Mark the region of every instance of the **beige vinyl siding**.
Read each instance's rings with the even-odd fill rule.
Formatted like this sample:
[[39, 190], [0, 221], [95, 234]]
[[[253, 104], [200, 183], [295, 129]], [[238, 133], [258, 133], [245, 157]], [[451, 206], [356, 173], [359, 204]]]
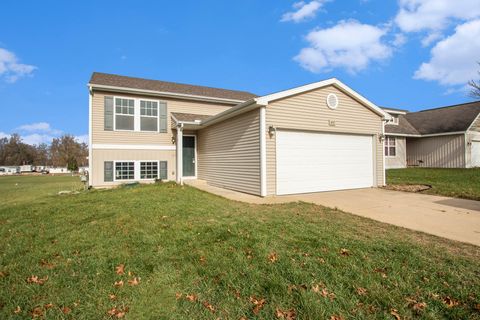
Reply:
[[260, 145], [259, 141], [260, 130], [259, 123], [260, 111], [257, 109], [202, 129], [197, 132], [198, 150], [197, 148], [198, 160], [198, 178], [206, 181], [212, 185], [257, 195], [260, 195]]
[[127, 161], [144, 160], [167, 161], [168, 180], [175, 180], [175, 151], [151, 150], [115, 150], [93, 149], [92, 162], [92, 185], [95, 187], [112, 186], [127, 182], [128, 181], [116, 182], [104, 182], [104, 161], [120, 161], [124, 160]]
[[480, 132], [480, 113], [475, 120], [474, 120], [469, 129], [469, 131], [473, 131]]
[[[121, 94], [95, 91], [92, 100], [92, 144], [145, 144], [168, 145], [172, 145], [171, 113], [173, 112], [209, 115], [215, 115], [229, 109], [232, 105], [183, 100], [170, 98], [166, 99], [157, 97], [126, 94]], [[104, 131], [104, 96], [112, 96], [130, 98], [143, 98], [153, 100], [158, 100], [167, 102], [168, 119], [169, 123], [166, 133], [123, 131]]]
[[[379, 142], [379, 137], [382, 133], [382, 118], [362, 104], [342, 92], [332, 85], [315, 90], [272, 102], [266, 107], [266, 126], [267, 186], [267, 195], [276, 195], [276, 146], [275, 135], [269, 136], [268, 129], [271, 125], [278, 129], [288, 129], [320, 132], [360, 134], [374, 136], [374, 147], [375, 151], [374, 158], [376, 185], [383, 185], [383, 143]], [[335, 93], [339, 99], [338, 109], [333, 110], [327, 107], [326, 98], [329, 93]], [[333, 121], [335, 126], [329, 125], [329, 121]]]
[[431, 137], [417, 138], [407, 138], [407, 164], [410, 166], [447, 168], [461, 168], [465, 167], [465, 134], [459, 134], [457, 135], [448, 135]]
[[397, 137], [399, 136], [395, 137], [396, 141], [396, 155], [392, 157], [393, 156], [386, 156], [385, 159], [385, 165], [386, 169], [399, 168], [406, 168], [407, 165], [406, 160], [406, 138], [404, 137]]

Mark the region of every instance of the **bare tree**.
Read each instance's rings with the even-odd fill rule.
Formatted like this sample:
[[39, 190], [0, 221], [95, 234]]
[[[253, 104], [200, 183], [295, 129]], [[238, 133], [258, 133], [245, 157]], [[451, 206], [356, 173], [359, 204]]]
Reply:
[[[480, 81], [470, 80], [467, 84], [471, 87], [470, 96], [474, 98], [480, 98]], [[479, 76], [480, 75], [480, 71], [478, 71]], [[478, 63], [480, 67], [480, 62], [478, 62]]]

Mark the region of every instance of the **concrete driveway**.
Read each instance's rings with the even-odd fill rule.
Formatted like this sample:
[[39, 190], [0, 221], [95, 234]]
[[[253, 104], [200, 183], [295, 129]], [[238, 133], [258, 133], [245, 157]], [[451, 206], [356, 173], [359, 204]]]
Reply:
[[200, 180], [193, 180], [187, 183], [202, 190], [234, 200], [252, 203], [265, 204], [282, 203], [296, 201], [303, 201], [338, 209], [368, 218], [398, 226], [480, 246], [480, 201], [458, 199], [446, 197], [386, 190], [373, 188], [284, 196], [262, 198], [211, 186]]

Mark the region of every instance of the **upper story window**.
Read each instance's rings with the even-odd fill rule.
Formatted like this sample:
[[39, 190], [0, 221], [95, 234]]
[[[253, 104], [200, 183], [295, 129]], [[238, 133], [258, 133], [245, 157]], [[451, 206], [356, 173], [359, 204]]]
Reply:
[[398, 115], [391, 115], [392, 119], [391, 117], [391, 120], [388, 121], [387, 124], [392, 125], [397, 125], [399, 124], [399, 120]]
[[394, 137], [386, 136], [385, 139], [384, 143], [385, 151], [385, 156], [389, 156], [391, 157], [396, 156], [396, 138]]
[[135, 119], [134, 104], [134, 100], [130, 99], [116, 98], [115, 101], [115, 130], [135, 130]]
[[154, 101], [148, 101], [140, 100], [140, 131], [158, 131], [158, 102]]

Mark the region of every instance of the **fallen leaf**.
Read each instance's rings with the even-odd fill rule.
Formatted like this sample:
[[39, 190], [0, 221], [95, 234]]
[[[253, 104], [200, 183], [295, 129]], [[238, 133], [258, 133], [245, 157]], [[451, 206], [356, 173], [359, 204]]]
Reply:
[[188, 294], [187, 296], [186, 294], [186, 299], [192, 302], [197, 301], [198, 298], [197, 297], [195, 294]]
[[427, 307], [427, 303], [423, 302], [418, 302], [414, 304], [412, 308], [413, 308], [413, 310], [418, 312], [422, 311]]
[[51, 269], [55, 268], [55, 265], [51, 263], [44, 259], [41, 259], [40, 264], [43, 267], [47, 269]]
[[33, 275], [28, 278], [27, 279], [27, 283], [32, 283], [42, 285], [48, 280], [48, 276], [43, 277], [45, 278], [40, 278], [37, 276]]
[[376, 268], [375, 267], [374, 272], [380, 273], [382, 277], [383, 278], [387, 278], [386, 269], [380, 268]]
[[51, 303], [47, 303], [49, 304], [45, 304], [44, 307], [46, 310], [47, 310], [54, 307], [55, 306]]
[[397, 309], [391, 309], [390, 314], [397, 320], [401, 320], [401, 316], [399, 314]]
[[443, 297], [443, 301], [445, 305], [449, 308], [455, 307], [455, 306], [459, 305], [459, 301], [456, 300], [448, 296], [444, 298]]
[[126, 312], [124, 311], [120, 311], [115, 314], [116, 318], [123, 318], [125, 316]]
[[109, 299], [112, 300], [116, 300], [116, 298], [117, 298], [115, 294], [109, 294]]
[[115, 269], [115, 271], [118, 275], [122, 275], [126, 272], [124, 271], [125, 265], [123, 264], [118, 265]]
[[278, 259], [277, 253], [273, 252], [269, 254], [268, 259], [271, 263], [275, 263]]
[[123, 318], [126, 314], [128, 311], [128, 307], [126, 307], [123, 309], [118, 309], [115, 307], [114, 307], [107, 311], [107, 314], [111, 316], [115, 316], [117, 318]]
[[320, 290], [320, 285], [316, 284], [317, 285], [313, 285], [311, 289], [313, 292], [318, 293]]
[[135, 286], [139, 284], [140, 282], [140, 278], [134, 277], [136, 278], [134, 278], [130, 280], [128, 280], [128, 284], [131, 286]]
[[22, 309], [21, 311], [20, 305], [19, 307], [18, 305], [14, 311], [13, 310], [14, 314], [18, 314], [21, 313]]
[[295, 320], [296, 318], [296, 313], [295, 309], [291, 308], [293, 309], [287, 310], [276, 309], [276, 316], [278, 319]]
[[262, 298], [263, 299], [259, 299], [254, 296], [251, 296], [250, 298], [250, 302], [254, 304], [253, 312], [256, 316], [258, 314], [265, 304], [266, 302], [266, 300]]
[[201, 256], [199, 259], [199, 260], [202, 265], [206, 263], [206, 257], [205, 256]]
[[61, 309], [64, 314], [68, 314], [71, 313], [71, 309], [67, 306], [65, 306]]
[[356, 289], [358, 295], [365, 295], [367, 294], [367, 290], [365, 288], [359, 287]]
[[318, 259], [321, 264], [324, 264], [325, 262], [326, 261], [322, 258], [320, 258]]
[[349, 250], [345, 248], [343, 248], [340, 250], [340, 254], [343, 256], [349, 256], [350, 254]]
[[1, 271], [0, 272], [0, 278], [6, 277], [8, 274], [7, 272]]
[[36, 307], [31, 311], [31, 315], [33, 318], [42, 317], [43, 317], [43, 313], [44, 313], [43, 309], [40, 307]]
[[215, 313], [215, 309], [208, 301], [204, 301], [203, 303], [204, 307], [210, 311], [210, 312]]
[[115, 287], [122, 287], [124, 284], [123, 280], [119, 280], [121, 281], [116, 281], [114, 284]]
[[113, 308], [107, 311], [107, 314], [111, 316], [115, 315], [117, 312], [117, 311], [116, 307], [113, 307]]
[[343, 320], [345, 319], [341, 316], [336, 315], [332, 315], [330, 318], [330, 320]]
[[182, 298], [183, 294], [179, 292], [178, 292], [174, 295], [176, 296], [176, 300], [178, 300]]
[[234, 289], [234, 294], [237, 299], [240, 299], [241, 295], [239, 290]]

